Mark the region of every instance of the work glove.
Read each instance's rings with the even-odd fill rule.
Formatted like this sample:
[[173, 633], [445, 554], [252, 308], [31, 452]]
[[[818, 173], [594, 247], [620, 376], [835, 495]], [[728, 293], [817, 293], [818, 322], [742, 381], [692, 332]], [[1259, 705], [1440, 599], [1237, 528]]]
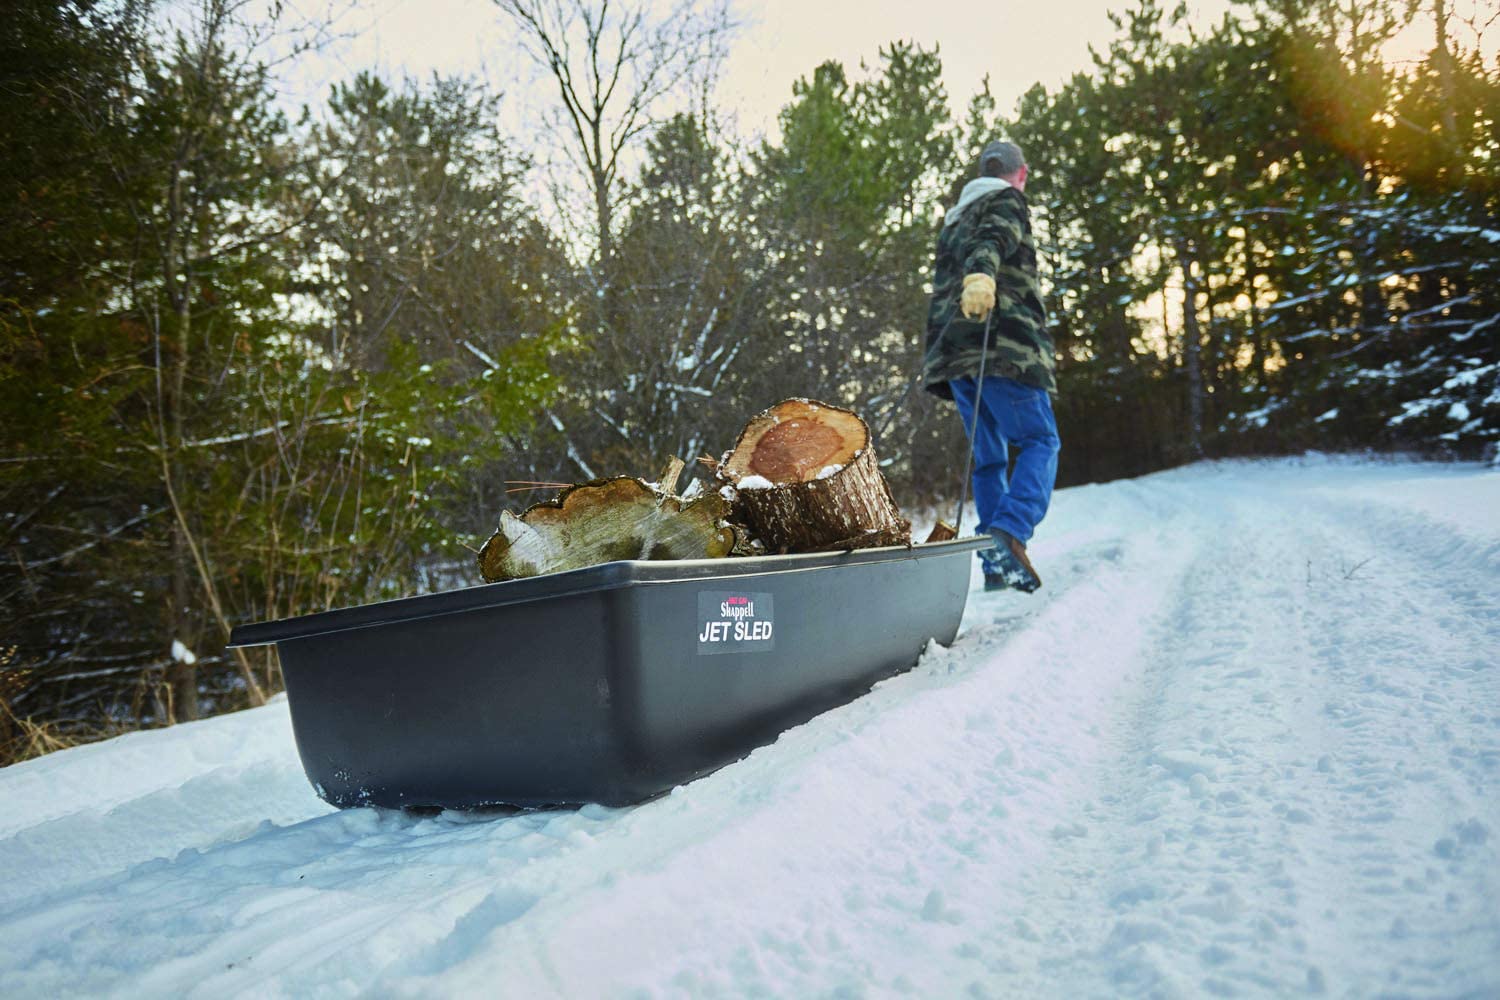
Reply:
[[996, 296], [996, 281], [988, 275], [976, 272], [964, 276], [960, 308], [965, 317], [975, 320], [984, 320], [995, 306]]

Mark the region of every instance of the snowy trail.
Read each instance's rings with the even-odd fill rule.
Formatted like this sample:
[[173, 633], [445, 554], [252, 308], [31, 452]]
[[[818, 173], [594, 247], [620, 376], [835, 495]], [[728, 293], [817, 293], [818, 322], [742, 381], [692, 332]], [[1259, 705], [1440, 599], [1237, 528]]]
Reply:
[[[1100, 801], [1084, 804], [1078, 825], [1106, 833], [1048, 869], [1030, 891], [1052, 898], [1040, 940], [1061, 946], [1073, 969], [1067, 989], [1080, 995], [1230, 995], [1245, 987], [1275, 995], [1334, 992], [1350, 995], [1482, 995], [1495, 988], [1500, 965], [1493, 849], [1483, 850], [1495, 821], [1493, 778], [1500, 761], [1500, 714], [1500, 689], [1494, 669], [1500, 645], [1500, 603], [1475, 587], [1486, 560], [1444, 562], [1442, 552], [1464, 551], [1434, 525], [1401, 533], [1350, 515], [1349, 505], [1308, 502], [1289, 520], [1284, 495], [1253, 492], [1215, 510], [1215, 529], [1223, 542], [1189, 572], [1148, 663], [1136, 703], [1124, 715]], [[1042, 944], [1032, 981], [1042, 992], [1057, 985], [1054, 948]], [[1470, 713], [1477, 729], [1462, 738], [1450, 723]], [[1094, 884], [1088, 894], [1075, 893], [1082, 879]]]
[[1048, 585], [1036, 596], [972, 594], [959, 641], [850, 705], [821, 716], [736, 764], [635, 809], [417, 818], [365, 809], [333, 813], [310, 793], [294, 753], [284, 704], [67, 752], [0, 772], [0, 986], [5, 995], [458, 995], [914, 996], [1497, 995], [1500, 986], [1500, 474], [1469, 467], [1315, 461], [1205, 465], [1131, 482], [1064, 491], [1033, 553]]

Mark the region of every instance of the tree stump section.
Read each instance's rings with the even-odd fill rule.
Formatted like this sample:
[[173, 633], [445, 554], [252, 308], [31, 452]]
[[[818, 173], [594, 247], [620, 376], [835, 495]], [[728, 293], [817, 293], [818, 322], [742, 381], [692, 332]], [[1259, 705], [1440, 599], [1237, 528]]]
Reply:
[[830, 551], [910, 544], [910, 523], [901, 514], [878, 467], [865, 421], [849, 410], [806, 399], [788, 399], [753, 417], [715, 469], [719, 481], [735, 488], [735, 512], [770, 553]]
[[529, 507], [519, 517], [505, 510], [501, 515], [499, 527], [480, 550], [478, 560], [482, 576], [488, 583], [586, 567], [615, 560], [720, 558], [729, 555], [736, 543], [736, 532], [726, 522], [730, 512], [729, 500], [712, 491], [686, 500], [672, 492], [683, 463], [675, 460], [666, 475], [673, 481], [655, 485], [633, 477], [620, 477], [567, 487], [555, 498]]

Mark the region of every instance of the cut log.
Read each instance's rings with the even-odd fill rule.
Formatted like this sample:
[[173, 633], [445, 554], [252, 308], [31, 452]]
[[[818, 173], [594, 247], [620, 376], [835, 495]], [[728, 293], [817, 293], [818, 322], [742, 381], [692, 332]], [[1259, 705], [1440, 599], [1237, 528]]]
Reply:
[[671, 492], [683, 464], [676, 460], [663, 474], [674, 482], [654, 485], [632, 477], [619, 477], [571, 486], [551, 500], [534, 505], [518, 516], [503, 511], [498, 530], [485, 543], [477, 557], [484, 580], [493, 582], [585, 567], [614, 560], [720, 558], [728, 555], [736, 544], [736, 532], [726, 522], [731, 510], [728, 499], [713, 491], [685, 500]]
[[956, 539], [958, 535], [956, 528], [948, 521], [939, 519], [933, 526], [923, 544], [928, 544]]
[[866, 423], [850, 410], [796, 397], [784, 401], [755, 416], [745, 427], [734, 447], [719, 463], [715, 474], [721, 482], [735, 488], [735, 514], [771, 553], [826, 551], [910, 544], [910, 523], [901, 514], [878, 467]]

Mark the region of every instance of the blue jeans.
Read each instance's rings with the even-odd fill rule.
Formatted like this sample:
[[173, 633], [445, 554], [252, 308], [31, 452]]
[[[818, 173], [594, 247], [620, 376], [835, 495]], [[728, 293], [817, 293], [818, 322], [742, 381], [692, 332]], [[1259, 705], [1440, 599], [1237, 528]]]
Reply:
[[[1045, 390], [1027, 386], [1009, 378], [985, 376], [979, 416], [972, 443], [974, 453], [972, 487], [980, 534], [998, 528], [1025, 544], [1048, 510], [1055, 482], [1060, 442], [1049, 395]], [[949, 382], [967, 436], [974, 422], [975, 378], [966, 377]], [[1014, 472], [1007, 474], [1011, 449], [1015, 452]]]

